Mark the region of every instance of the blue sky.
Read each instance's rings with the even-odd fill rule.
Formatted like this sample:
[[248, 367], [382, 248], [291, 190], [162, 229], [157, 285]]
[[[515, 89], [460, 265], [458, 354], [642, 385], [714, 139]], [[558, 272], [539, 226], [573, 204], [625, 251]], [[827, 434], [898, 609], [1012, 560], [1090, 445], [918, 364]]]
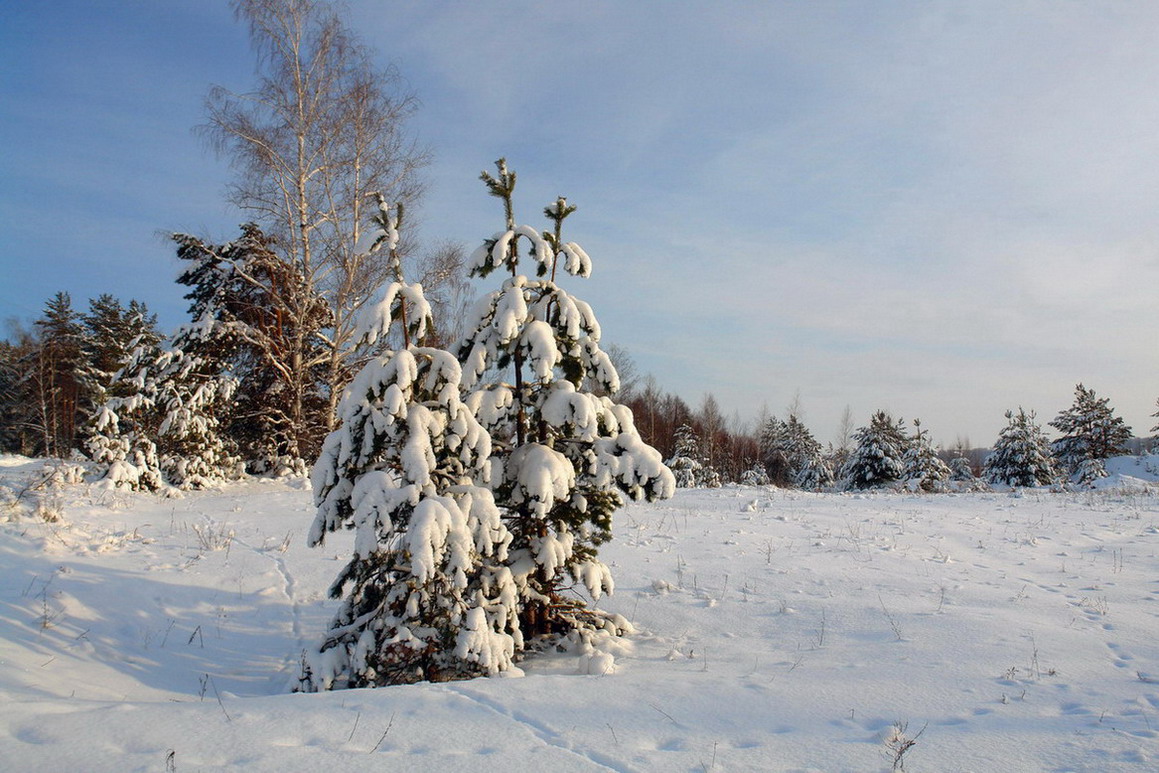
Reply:
[[[1023, 404], [1047, 420], [1069, 404], [1078, 380], [1107, 397], [1139, 434], [1150, 429], [1159, 387], [1159, 4], [1148, 2], [582, 2], [390, 2], [355, 0], [347, 19], [386, 64], [394, 62], [423, 103], [410, 128], [436, 153], [422, 214], [422, 237], [474, 244], [501, 227], [501, 213], [476, 176], [502, 154], [519, 173], [522, 219], [537, 225], [541, 208], [562, 193], [581, 208], [568, 225], [594, 260], [595, 276], [570, 288], [593, 305], [609, 339], [629, 349], [640, 367], [695, 406], [710, 391], [727, 411], [749, 420], [764, 404], [779, 414], [798, 392], [808, 424], [826, 442], [848, 404], [859, 424], [877, 407], [923, 421], [936, 441], [991, 444], [1007, 410]], [[244, 91], [255, 82], [253, 56], [226, 0], [15, 0], [0, 7], [0, 315], [31, 319], [57, 289], [69, 290], [78, 304], [103, 291], [144, 300], [171, 326], [183, 318], [175, 261], [163, 234], [182, 230], [227, 239], [245, 218], [223, 201], [230, 170], [193, 133], [210, 83]]]

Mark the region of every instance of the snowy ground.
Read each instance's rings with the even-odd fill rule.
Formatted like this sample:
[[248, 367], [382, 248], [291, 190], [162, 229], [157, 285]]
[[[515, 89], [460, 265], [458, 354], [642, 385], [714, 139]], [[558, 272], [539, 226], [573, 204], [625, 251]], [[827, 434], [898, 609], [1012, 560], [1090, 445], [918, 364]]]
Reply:
[[[903, 758], [910, 771], [1144, 771], [1159, 766], [1159, 497], [1153, 459], [1118, 461], [1102, 490], [1081, 494], [819, 495], [751, 488], [681, 492], [668, 503], [628, 508], [618, 519], [617, 538], [603, 552], [615, 572], [619, 591], [604, 604], [634, 621], [640, 631], [606, 676], [578, 676], [573, 655], [529, 663], [526, 677], [309, 695], [290, 694], [301, 650], [323, 630], [335, 603], [323, 598], [348, 545], [337, 539], [318, 551], [303, 546], [312, 511], [304, 481], [254, 481], [174, 500], [67, 486], [56, 501], [65, 522], [46, 525], [6, 504], [0, 511], [0, 763], [3, 770], [190, 771], [236, 768], [255, 771], [375, 770], [440, 771], [889, 771], [898, 722], [916, 742]], [[0, 488], [16, 489], [42, 466], [24, 459], [0, 456]]]

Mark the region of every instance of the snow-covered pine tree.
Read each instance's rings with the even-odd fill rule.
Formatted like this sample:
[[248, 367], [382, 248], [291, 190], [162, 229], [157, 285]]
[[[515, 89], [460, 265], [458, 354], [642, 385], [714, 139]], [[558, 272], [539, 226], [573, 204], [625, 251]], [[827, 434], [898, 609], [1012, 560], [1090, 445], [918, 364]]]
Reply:
[[1003, 429], [984, 465], [983, 477], [988, 483], [1022, 487], [1049, 485], [1056, 481], [1057, 473], [1047, 440], [1040, 426], [1036, 423], [1034, 411], [1028, 413], [1020, 406], [1017, 413], [1008, 410], [1005, 415], [1008, 421], [1007, 427]]
[[86, 397], [82, 381], [84, 367], [83, 336], [79, 314], [74, 310], [68, 292], [59, 292], [45, 304], [43, 315], [33, 323], [38, 331], [38, 339], [24, 378], [24, 399], [33, 409], [29, 417], [39, 437], [37, 453], [62, 458], [69, 456], [75, 445], [79, 423], [86, 407]]
[[969, 482], [975, 479], [972, 466], [969, 459], [964, 456], [959, 455], [952, 458], [949, 465], [950, 473], [950, 480], [957, 482]]
[[186, 333], [181, 333], [161, 346], [142, 339], [135, 347], [128, 363], [109, 387], [109, 398], [95, 411], [86, 447], [91, 458], [108, 467], [103, 479], [115, 486], [156, 489], [167, 483], [182, 489], [203, 488], [239, 476], [241, 464], [221, 426], [227, 416], [238, 381], [211, 358], [213, 347], [202, 341], [206, 355], [192, 354], [179, 346]]
[[[124, 412], [127, 424], [134, 409], [121, 399], [133, 394], [133, 384], [119, 378], [138, 347], [155, 348], [162, 337], [156, 330], [156, 315], [150, 313], [143, 303], [132, 300], [127, 308], [112, 295], [103, 294], [89, 301], [89, 311], [81, 317], [84, 333], [83, 343], [85, 366], [82, 376], [85, 390], [93, 403], [80, 430], [81, 446], [92, 459], [107, 467], [143, 455], [138, 460], [146, 470], [144, 486], [152, 489], [160, 485], [160, 478], [153, 484], [156, 463], [148, 461], [155, 456], [155, 448], [151, 440], [144, 446], [134, 430], [121, 431], [118, 411]], [[138, 487], [140, 476], [134, 472], [138, 465], [133, 465], [133, 469], [118, 470], [104, 477], [115, 485]]]
[[246, 223], [239, 238], [220, 246], [189, 235], [176, 234], [177, 255], [185, 267], [176, 280], [189, 288], [191, 324], [184, 326], [179, 348], [218, 362], [239, 380], [230, 424], [224, 428], [254, 472], [306, 471], [305, 457], [314, 457], [325, 432], [329, 399], [322, 393], [332, 355], [321, 333], [333, 320], [327, 302], [296, 265], [286, 261], [273, 250], [273, 240], [252, 223]]
[[895, 422], [887, 412], [879, 410], [871, 418], [870, 424], [857, 430], [854, 434], [854, 447], [842, 471], [843, 486], [850, 489], [863, 489], [891, 484], [901, 479], [904, 472], [904, 456], [908, 443], [904, 433], [904, 422], [900, 418]]
[[701, 488], [720, 488], [723, 484], [722, 475], [711, 463], [706, 456], [701, 462], [701, 465], [697, 473], [695, 486]]
[[1051, 443], [1051, 449], [1063, 469], [1078, 482], [1088, 483], [1106, 474], [1102, 462], [1114, 455], [1125, 453], [1125, 442], [1131, 438], [1131, 428], [1126, 426], [1122, 418], [1115, 416], [1107, 398], [1097, 398], [1094, 391], [1078, 383], [1075, 390], [1075, 401], [1071, 407], [1061, 412], [1049, 425], [1060, 431], [1063, 436]]
[[354, 554], [329, 591], [343, 603], [303, 677], [302, 690], [313, 690], [444, 680], [510, 670], [519, 636], [517, 586], [505, 563], [511, 538], [489, 489], [491, 439], [461, 398], [461, 366], [450, 352], [421, 345], [430, 325], [430, 311], [419, 284], [405, 284], [396, 250], [401, 208], [390, 209], [380, 198], [379, 233], [374, 250], [388, 249], [396, 280], [384, 287], [379, 302], [365, 306], [358, 329], [366, 345], [386, 338], [393, 324], [400, 332], [401, 347], [372, 358], [355, 377], [339, 403], [340, 425], [327, 437], [312, 476], [317, 513], [308, 539], [311, 547], [323, 544], [326, 534], [342, 527], [356, 530]]
[[155, 385], [150, 378], [149, 363], [154, 362], [159, 351], [158, 341], [137, 338], [132, 342], [128, 362], [111, 380], [106, 390], [105, 399], [97, 407], [86, 427], [86, 452], [93, 461], [105, 468], [100, 483], [109, 487], [156, 491], [165, 486], [155, 441], [158, 426]]
[[902, 480], [922, 491], [931, 492], [944, 491], [951, 474], [950, 468], [938, 457], [929, 440], [929, 431], [921, 429], [920, 419], [914, 419], [914, 436], [909, 443], [904, 456]]
[[701, 454], [698, 438], [693, 428], [687, 424], [683, 424], [675, 430], [674, 439], [674, 454], [666, 463], [674, 476], [675, 486], [682, 488], [691, 488], [697, 485], [703, 466], [700, 460]]
[[770, 416], [761, 427], [758, 441], [761, 457], [764, 464], [769, 478], [772, 484], [783, 487], [791, 485], [793, 476], [790, 462], [787, 455], [786, 447], [785, 423], [775, 417]]
[[805, 490], [816, 491], [831, 485], [833, 481], [833, 472], [825, 458], [820, 445], [809, 430], [794, 413], [790, 413], [789, 417], [781, 426], [781, 433], [784, 457], [787, 461], [791, 484]]
[[157, 343], [161, 337], [156, 331], [156, 315], [148, 313], [147, 306], [133, 299], [127, 308], [111, 294], [103, 294], [89, 301], [89, 311], [80, 317], [84, 330], [83, 345], [86, 364], [84, 375], [86, 390], [91, 394], [94, 405], [99, 405], [105, 401], [110, 386], [119, 372], [126, 366], [136, 345]]
[[[239, 382], [209, 356], [191, 353], [172, 344], [160, 350], [150, 366], [154, 373], [154, 399], [160, 418], [157, 434], [161, 467], [169, 484], [182, 489], [201, 489], [239, 477], [244, 471], [244, 465], [236, 454], [236, 446], [223, 430], [233, 404], [232, 399]], [[182, 339], [179, 333], [174, 343]]]
[[750, 463], [748, 468], [742, 473], [740, 481], [741, 485], [756, 486], [763, 486], [770, 485], [770, 481], [763, 463], [758, 461]]
[[[585, 384], [598, 384], [603, 395], [615, 395], [619, 379], [609, 357], [600, 348], [601, 329], [589, 305], [567, 293], [556, 281], [559, 269], [580, 279], [591, 274], [591, 260], [576, 243], [562, 241], [563, 220], [576, 209], [561, 197], [543, 211], [554, 227], [545, 233], [515, 222], [513, 198], [516, 177], [500, 159], [496, 175], [481, 173], [490, 193], [504, 202], [505, 227], [471, 255], [472, 274], [485, 277], [498, 268], [508, 275], [501, 288], [483, 297], [475, 309], [476, 320], [458, 349], [468, 401], [492, 435], [496, 477], [491, 484], [513, 537], [508, 564], [519, 586], [519, 650], [539, 637], [571, 636], [585, 643], [598, 628], [614, 633], [629, 629], [627, 621], [592, 608], [572, 589], [581, 584], [595, 601], [614, 587], [610, 571], [598, 558], [597, 547], [611, 537], [612, 516], [627, 498], [654, 500], [672, 496], [676, 482], [658, 452], [639, 438], [630, 409], [583, 389]], [[531, 279], [520, 271], [529, 261], [537, 278]], [[530, 254], [523, 258], [519, 246], [526, 242]], [[490, 371], [495, 380], [483, 381]]]

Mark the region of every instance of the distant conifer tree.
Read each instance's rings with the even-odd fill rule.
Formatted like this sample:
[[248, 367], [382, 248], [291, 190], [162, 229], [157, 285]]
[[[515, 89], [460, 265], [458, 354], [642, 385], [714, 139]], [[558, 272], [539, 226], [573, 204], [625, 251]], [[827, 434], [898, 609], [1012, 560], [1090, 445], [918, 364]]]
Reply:
[[1046, 438], [1036, 421], [1034, 412], [1027, 413], [1020, 407], [1017, 413], [1008, 410], [1005, 415], [1009, 423], [1002, 431], [985, 463], [983, 474], [984, 479], [990, 483], [1023, 487], [1053, 484], [1057, 478], [1057, 470]]

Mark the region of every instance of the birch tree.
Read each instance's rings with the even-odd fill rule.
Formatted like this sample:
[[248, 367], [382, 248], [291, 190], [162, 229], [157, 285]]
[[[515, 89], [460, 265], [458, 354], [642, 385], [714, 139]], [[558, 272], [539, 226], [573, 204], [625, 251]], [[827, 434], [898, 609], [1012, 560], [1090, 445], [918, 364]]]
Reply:
[[[369, 53], [330, 4], [319, 0], [234, 0], [235, 15], [248, 26], [261, 78], [252, 92], [237, 93], [216, 85], [206, 99], [207, 122], [200, 128], [217, 152], [230, 158], [237, 173], [229, 198], [274, 239], [272, 249], [306, 281], [301, 297], [324, 296], [332, 312], [330, 327], [315, 331], [310, 324], [295, 324], [295, 336], [319, 336], [325, 345], [317, 352], [284, 364], [300, 373], [288, 380], [305, 383], [307, 373], [320, 367], [326, 375], [319, 391], [326, 403], [319, 422], [331, 430], [342, 389], [359, 363], [351, 360], [357, 315], [372, 291], [390, 277], [383, 256], [370, 252], [364, 242], [376, 209], [372, 192], [381, 192], [392, 201], [411, 203], [422, 192], [418, 173], [428, 160], [427, 153], [409, 137], [403, 125], [418, 106], [415, 97], [404, 89], [398, 71], [376, 67]], [[292, 343], [291, 349], [303, 353], [311, 348], [304, 340]]]

